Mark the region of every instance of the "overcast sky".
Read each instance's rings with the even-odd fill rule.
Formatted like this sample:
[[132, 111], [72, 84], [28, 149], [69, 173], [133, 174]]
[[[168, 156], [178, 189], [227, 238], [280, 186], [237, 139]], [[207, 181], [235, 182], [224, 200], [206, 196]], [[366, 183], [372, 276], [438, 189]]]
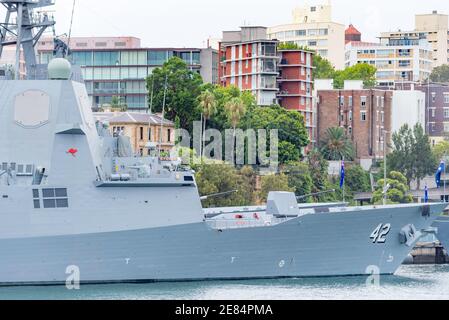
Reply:
[[[306, 2], [298, 0], [138, 0], [120, 1], [116, 0], [76, 0], [75, 14], [72, 31], [72, 36], [135, 36], [141, 38], [144, 46], [154, 47], [161, 46], [192, 47], [204, 46], [208, 37], [220, 37], [223, 30], [233, 30], [244, 24], [269, 26], [291, 22], [291, 12], [294, 7]], [[373, 41], [383, 31], [412, 29], [414, 25], [414, 14], [419, 13], [430, 13], [433, 9], [449, 14], [449, 0], [333, 0], [333, 21], [345, 24], [353, 23], [362, 32], [364, 41]], [[72, 8], [72, 0], [56, 0], [55, 13], [58, 34], [68, 33]], [[308, 0], [308, 4], [322, 3], [328, 0]]]

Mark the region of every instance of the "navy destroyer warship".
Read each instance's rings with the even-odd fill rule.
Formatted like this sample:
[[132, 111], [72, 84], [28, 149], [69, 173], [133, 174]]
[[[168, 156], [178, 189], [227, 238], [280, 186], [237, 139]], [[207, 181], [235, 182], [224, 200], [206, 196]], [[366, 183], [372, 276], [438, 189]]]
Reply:
[[[11, 80], [6, 76], [0, 82], [0, 285], [58, 284], [66, 282], [68, 269], [76, 266], [82, 283], [169, 281], [363, 275], [373, 272], [373, 267], [381, 274], [394, 274], [420, 238], [444, 209], [444, 204], [416, 204], [357, 208], [322, 205], [298, 205], [294, 193], [272, 192], [265, 207], [203, 209], [193, 172], [163, 158], [133, 156], [128, 138], [110, 135], [106, 124], [95, 122], [84, 83], [73, 80], [73, 69], [65, 58], [55, 58], [45, 68], [36, 64], [33, 46], [28, 45], [36, 40], [30, 33], [30, 8], [47, 5], [49, 1], [18, 1], [0, 0], [20, 15], [17, 43], [25, 52], [28, 78]], [[2, 30], [2, 44], [6, 41]]]

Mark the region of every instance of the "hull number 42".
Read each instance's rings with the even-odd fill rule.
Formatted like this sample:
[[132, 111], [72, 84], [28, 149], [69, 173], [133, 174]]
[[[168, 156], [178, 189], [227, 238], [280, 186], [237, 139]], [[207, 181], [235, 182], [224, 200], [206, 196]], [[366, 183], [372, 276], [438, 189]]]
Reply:
[[387, 237], [390, 232], [391, 228], [391, 224], [379, 224], [377, 228], [373, 231], [370, 237], [372, 239], [373, 243], [385, 243]]

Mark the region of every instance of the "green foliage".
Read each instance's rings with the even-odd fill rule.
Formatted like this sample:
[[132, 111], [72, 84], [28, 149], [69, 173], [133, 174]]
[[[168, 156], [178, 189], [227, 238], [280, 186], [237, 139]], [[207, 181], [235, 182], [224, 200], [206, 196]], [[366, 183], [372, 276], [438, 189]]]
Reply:
[[338, 127], [334, 127], [328, 129], [324, 138], [321, 142], [321, 151], [325, 159], [332, 161], [346, 160], [351, 161], [355, 158], [355, 154], [354, 147], [351, 140], [346, 135], [343, 128]]
[[263, 176], [261, 179], [261, 189], [259, 193], [259, 197], [260, 201], [266, 202], [268, 197], [269, 192], [274, 191], [282, 191], [293, 192], [296, 190], [289, 186], [289, 180], [287, 176], [283, 174], [278, 175], [273, 175]]
[[124, 111], [128, 108], [127, 107], [123, 101], [123, 99], [122, 98], [117, 96], [113, 96], [110, 104], [112, 109], [121, 109], [119, 110]]
[[160, 68], [156, 68], [153, 72], [147, 79], [147, 88], [150, 93], [153, 91], [153, 112], [161, 112], [163, 104], [166, 78], [167, 78], [167, 90], [165, 116], [168, 120], [175, 121], [177, 116], [180, 121], [180, 127], [192, 131], [193, 125], [193, 121], [197, 121], [200, 117], [201, 110], [198, 107], [198, 98], [201, 93], [203, 81], [201, 77], [197, 72], [191, 71], [183, 60], [177, 57], [172, 57]]
[[[328, 179], [328, 162], [324, 158], [321, 153], [317, 150], [312, 150], [308, 155], [308, 163], [309, 169], [313, 184], [312, 189], [312, 193], [316, 193], [324, 191], [328, 191], [335, 188]], [[317, 202], [335, 201], [336, 199], [335, 194], [325, 194], [316, 197], [313, 199]]]
[[371, 186], [369, 173], [364, 170], [360, 165], [351, 165], [345, 169], [345, 184], [349, 189], [352, 193], [361, 192], [368, 192], [371, 190]]
[[342, 70], [336, 70], [328, 60], [318, 55], [316, 55], [313, 62], [314, 70], [314, 79], [334, 79], [334, 86], [336, 89], [340, 89], [344, 87], [344, 80], [363, 80], [365, 88], [373, 88], [376, 84], [376, 75], [377, 69], [373, 66], [365, 63], [359, 64], [346, 68]]
[[350, 67], [345, 68], [344, 70], [339, 70], [335, 72], [334, 77], [334, 84], [335, 88], [340, 89], [344, 88], [344, 80], [363, 80], [364, 86], [366, 88], [373, 88], [376, 84], [376, 74], [377, 70], [374, 66], [365, 63], [361, 63]]
[[335, 74], [335, 69], [329, 61], [319, 55], [315, 55], [313, 61], [314, 70], [313, 71], [313, 75], [314, 79], [333, 79]]
[[449, 155], [449, 142], [447, 141], [442, 141], [437, 144], [432, 148], [432, 152], [436, 160], [442, 160], [444, 157]]
[[387, 158], [388, 171], [395, 171], [402, 172], [406, 177], [408, 185], [415, 179], [418, 181], [418, 189], [419, 187], [419, 183], [424, 177], [433, 173], [438, 164], [437, 160], [431, 150], [429, 138], [425, 133], [421, 125], [417, 124], [412, 130], [408, 125], [404, 125], [397, 133], [393, 134], [393, 151]]
[[241, 129], [252, 129], [257, 131], [259, 129], [274, 130], [278, 130], [278, 135], [280, 144], [279, 153], [279, 159], [286, 162], [291, 161], [298, 161], [300, 158], [302, 149], [309, 144], [308, 132], [304, 124], [304, 118], [299, 112], [287, 110], [277, 105], [267, 107], [259, 107], [250, 109], [247, 113], [247, 116], [242, 119], [241, 124]]
[[280, 42], [278, 46], [278, 50], [302, 50], [310, 52], [316, 54], [316, 51], [307, 47], [308, 46], [300, 46], [297, 44], [293, 42]]
[[438, 67], [434, 68], [430, 76], [430, 79], [432, 82], [447, 83], [449, 82], [449, 65], [447, 64], [446, 64]]
[[[282, 171], [288, 178], [288, 183], [290, 188], [294, 189], [297, 196], [302, 196], [307, 195], [312, 193], [313, 183], [312, 178], [310, 174], [309, 167], [306, 163], [298, 162], [291, 162], [282, 167]], [[298, 201], [304, 203], [311, 202], [312, 198], [309, 198]]]
[[196, 180], [198, 185], [199, 191], [202, 196], [207, 195], [235, 190], [238, 190], [238, 192], [225, 197], [220, 197], [212, 198], [202, 202], [205, 207], [245, 206], [253, 204], [254, 184], [254, 173], [251, 168], [246, 167], [240, 172], [233, 167], [227, 164], [203, 164], [197, 167]]
[[[409, 203], [413, 202], [413, 197], [409, 193], [409, 189], [407, 185], [407, 178], [402, 174], [400, 172], [392, 171], [389, 175], [386, 182], [390, 187], [387, 194], [388, 203], [398, 204], [405, 203]], [[379, 204], [383, 202], [383, 193], [384, 179], [378, 180], [378, 186], [373, 196], [373, 201], [375, 204]]]

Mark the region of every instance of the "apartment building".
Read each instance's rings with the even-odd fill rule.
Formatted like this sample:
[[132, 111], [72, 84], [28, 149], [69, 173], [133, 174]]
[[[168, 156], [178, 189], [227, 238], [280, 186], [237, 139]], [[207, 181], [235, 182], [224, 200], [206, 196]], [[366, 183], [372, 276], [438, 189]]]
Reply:
[[223, 38], [220, 44], [220, 49], [219, 58], [221, 63], [219, 74], [222, 86], [236, 86], [242, 90], [251, 91], [255, 97], [258, 105], [265, 106], [277, 103], [277, 98], [278, 88], [277, 83], [278, 69], [277, 40], [266, 40], [266, 28], [262, 27], [242, 27], [240, 31], [229, 31], [223, 32]]
[[[93, 108], [99, 108], [106, 104], [110, 104], [114, 96], [118, 97], [130, 110], [148, 110], [148, 94], [146, 86], [146, 79], [156, 67], [160, 67], [169, 59], [175, 56], [184, 60], [191, 70], [200, 73], [205, 82], [218, 84], [218, 52], [210, 48], [145, 48], [141, 47], [140, 39], [132, 37], [96, 37], [92, 38], [71, 38], [70, 43], [72, 54], [70, 58], [73, 64], [81, 66], [83, 76]], [[38, 44], [37, 49], [40, 63], [46, 63], [53, 58], [53, 39], [42, 39]]]
[[355, 42], [350, 42], [346, 43], [345, 66], [353, 66], [359, 63], [365, 63], [373, 65], [377, 68], [377, 72], [376, 76], [379, 86], [390, 87], [395, 87], [396, 84], [404, 85], [413, 82], [417, 83], [428, 79], [431, 73], [433, 65], [432, 58], [432, 50], [430, 45], [426, 39], [398, 37], [400, 38], [388, 37], [390, 38], [381, 38], [379, 43]]
[[449, 84], [429, 83], [416, 87], [416, 89], [422, 91], [426, 96], [425, 100], [426, 108], [426, 128], [431, 140], [432, 146], [446, 139], [449, 135]]
[[278, 55], [280, 58], [278, 67], [279, 73], [277, 82], [278, 82], [279, 91], [277, 96], [279, 104], [286, 109], [298, 111], [302, 113], [304, 117], [306, 126], [309, 131], [309, 135], [312, 145], [316, 142], [315, 132], [316, 126], [316, 110], [313, 101], [313, 76], [312, 72], [313, 56], [313, 52], [302, 50], [278, 50]]
[[407, 38], [414, 39], [418, 38], [427, 40], [431, 46], [432, 54], [432, 66], [437, 67], [449, 63], [449, 36], [448, 15], [439, 13], [434, 11], [430, 14], [419, 14], [415, 16], [415, 29], [411, 31], [405, 31], [401, 30], [390, 32], [383, 32], [380, 36], [384, 39], [388, 39]]
[[332, 6], [329, 4], [315, 5], [313, 6], [305, 5], [298, 7], [293, 10], [293, 23], [286, 24], [275, 26], [268, 28], [268, 38], [278, 40], [282, 42], [294, 43], [301, 47], [307, 47], [316, 51], [317, 54], [327, 59], [338, 69], [344, 69], [345, 45], [345, 25], [332, 21]]
[[258, 105], [263, 106], [278, 104], [287, 109], [301, 112], [304, 116], [306, 126], [309, 130], [310, 137], [314, 141], [315, 121], [312, 90], [313, 82], [312, 70], [313, 66], [313, 52], [301, 49], [283, 50], [278, 50], [279, 40], [267, 40], [266, 27], [242, 27], [240, 31], [228, 31], [223, 33], [223, 39], [220, 45], [220, 77], [222, 86], [236, 86], [242, 90], [251, 91], [255, 97]]

